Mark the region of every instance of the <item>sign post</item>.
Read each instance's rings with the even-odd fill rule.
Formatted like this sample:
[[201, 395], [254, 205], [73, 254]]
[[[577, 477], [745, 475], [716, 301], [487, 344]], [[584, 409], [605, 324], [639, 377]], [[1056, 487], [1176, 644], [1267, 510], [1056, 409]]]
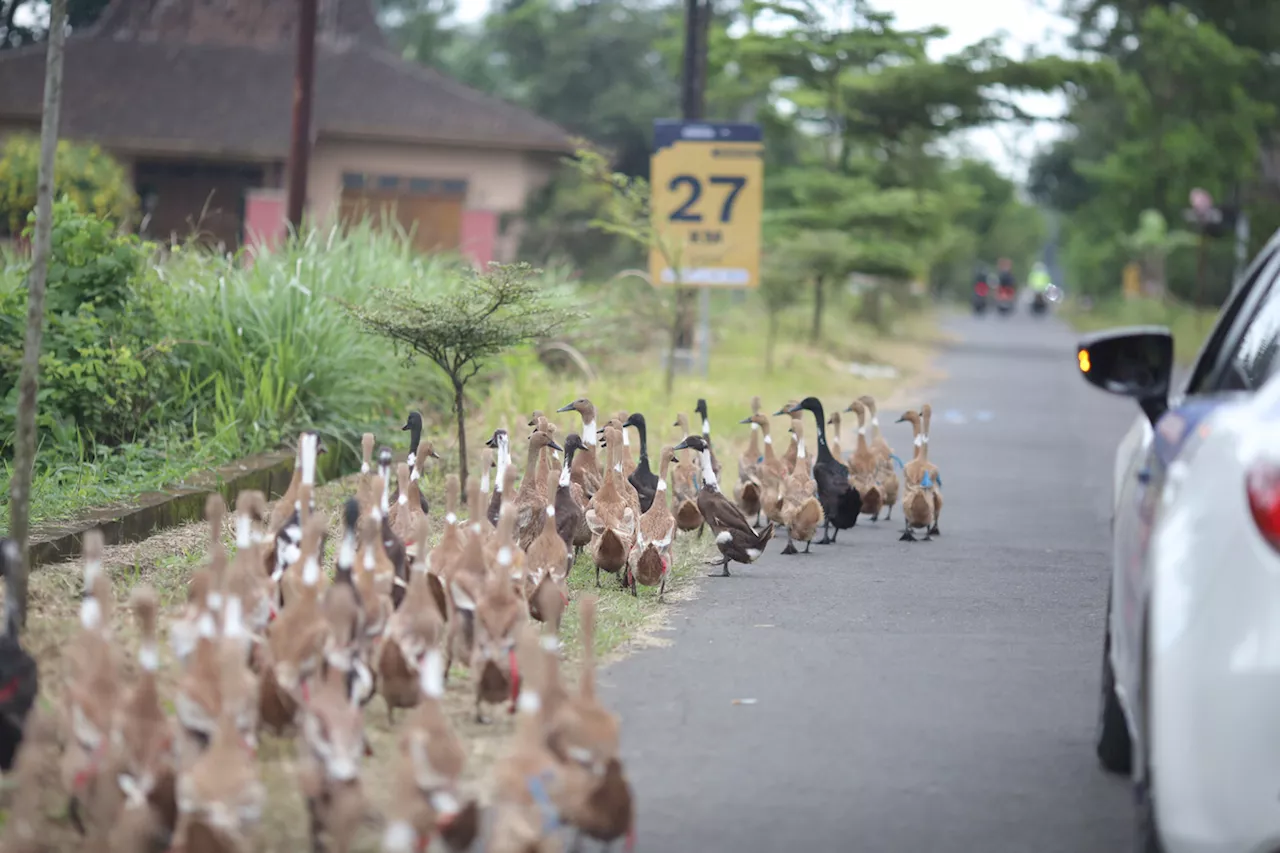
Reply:
[[650, 275], [655, 284], [700, 288], [756, 288], [759, 283], [759, 265], [763, 200], [763, 142], [759, 125], [739, 123], [661, 121], [655, 122], [655, 148], [651, 161], [651, 217], [658, 244], [650, 250]]

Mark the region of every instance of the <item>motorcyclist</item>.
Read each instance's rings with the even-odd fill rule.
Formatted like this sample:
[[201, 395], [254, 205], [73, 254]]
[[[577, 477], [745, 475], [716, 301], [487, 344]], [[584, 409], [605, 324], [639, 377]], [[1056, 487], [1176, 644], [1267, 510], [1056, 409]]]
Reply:
[[998, 263], [998, 283], [1000, 287], [1005, 287], [1016, 290], [1016, 281], [1013, 273], [1011, 260], [1007, 258], [1001, 258]]
[[1033, 292], [1039, 296], [1043, 296], [1051, 285], [1052, 283], [1048, 270], [1042, 262], [1036, 262], [1033, 266], [1030, 272], [1028, 282]]

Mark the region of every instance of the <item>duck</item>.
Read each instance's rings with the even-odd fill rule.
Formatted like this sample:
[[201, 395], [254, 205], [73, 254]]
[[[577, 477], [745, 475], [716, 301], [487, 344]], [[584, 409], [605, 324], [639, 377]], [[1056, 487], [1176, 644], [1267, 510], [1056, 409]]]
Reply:
[[674, 457], [674, 448], [669, 446], [663, 448], [660, 457], [660, 475], [657, 483], [655, 495], [648, 510], [642, 514], [637, 526], [636, 541], [629, 556], [632, 593], [636, 593], [635, 585], [659, 586], [658, 601], [663, 600], [670, 567], [671, 550], [676, 531], [676, 522], [667, 503], [667, 478], [668, 468]]
[[847, 409], [858, 417], [858, 424], [855, 448], [849, 457], [850, 482], [862, 498], [861, 514], [871, 516], [872, 521], [877, 521], [884, 502], [884, 493], [877, 479], [879, 464], [867, 441], [867, 410], [860, 400], [854, 400]]
[[[761, 511], [766, 519], [777, 525], [786, 524], [782, 512], [782, 493], [783, 483], [789, 472], [783, 460], [775, 454], [768, 418], [760, 412], [755, 412], [751, 417], [744, 419], [741, 423], [745, 424], [749, 423], [758, 428], [762, 435], [763, 453], [756, 473], [761, 485]], [[755, 527], [760, 528], [760, 519], [757, 517]]]
[[[546, 505], [542, 530], [525, 551], [525, 560], [530, 616], [538, 621], [552, 624], [558, 630], [563, 609], [568, 600], [567, 576], [570, 568], [569, 549], [557, 530], [556, 521], [557, 510], [554, 502]], [[553, 468], [551, 488], [555, 488], [561, 473]]]
[[827, 425], [832, 431], [829, 437], [829, 446], [834, 457], [839, 460], [848, 464], [849, 460], [842, 452], [840, 436], [842, 431], [842, 420], [840, 412], [837, 410], [832, 412], [827, 421]]
[[934, 523], [934, 503], [931, 486], [931, 476], [927, 460], [923, 458], [922, 421], [917, 411], [907, 411], [898, 419], [898, 423], [907, 422], [912, 425], [914, 442], [916, 449], [914, 458], [904, 466], [902, 500], [904, 527], [900, 541], [916, 541], [912, 530], [924, 529], [924, 541], [929, 541]]
[[[674, 512], [678, 530], [687, 532], [698, 530], [700, 535], [705, 525], [697, 503], [699, 491], [698, 474], [700, 464], [690, 451], [677, 456], [677, 461], [671, 472]], [[682, 442], [689, 437], [687, 416], [679, 414], [675, 423], [680, 429]]]
[[[812, 475], [817, 485], [818, 497], [824, 512], [824, 538], [817, 544], [834, 544], [840, 530], [855, 526], [861, 507], [861, 495], [849, 484], [849, 468], [832, 456], [826, 440], [824, 411], [821, 403], [816, 397], [810, 396], [785, 411], [792, 415], [802, 410], [810, 411], [814, 416], [817, 427], [817, 457], [812, 467]], [[828, 528], [834, 528], [834, 535]]]
[[636, 467], [637, 463], [632, 454], [630, 437], [625, 428], [631, 414], [625, 411], [618, 411], [606, 426], [613, 425], [621, 431], [622, 446], [620, 456], [620, 460], [624, 476], [629, 480]]
[[[345, 674], [336, 668], [324, 667], [310, 692], [302, 712], [302, 745], [298, 774], [308, 812], [311, 845], [313, 850], [326, 850], [332, 853], [350, 853], [355, 835], [365, 821], [368, 810], [360, 779], [361, 764], [368, 751], [362, 708], [350, 701]], [[328, 845], [322, 844], [321, 836], [328, 836]]]
[[546, 743], [544, 705], [546, 660], [535, 628], [527, 624], [518, 631], [513, 655], [523, 675], [518, 691], [515, 731], [504, 753], [493, 766], [491, 818], [486, 849], [491, 853], [559, 853], [563, 847], [558, 831], [561, 823], [559, 812], [550, 796], [559, 781], [560, 762]]
[[634, 542], [635, 528], [638, 520], [635, 512], [624, 496], [622, 485], [623, 479], [617, 468], [616, 457], [620, 440], [606, 440], [606, 448], [609, 458], [609, 466], [600, 489], [591, 499], [585, 515], [593, 533], [591, 548], [593, 561], [596, 567], [596, 578], [598, 586], [600, 570], [619, 575], [621, 583], [625, 586], [627, 582], [626, 571], [627, 556]]
[[928, 455], [930, 438], [929, 433], [931, 418], [931, 404], [925, 403], [920, 410], [921, 424], [921, 458], [926, 462], [930, 477], [934, 508], [934, 522], [929, 531], [930, 536], [941, 536], [938, 523], [943, 503], [941, 488], [942, 484], [940, 474], [936, 466], [928, 460]]
[[[410, 432], [410, 445], [406, 461], [411, 473], [410, 478], [415, 481], [419, 480], [426, 458], [440, 459], [430, 442], [424, 449], [421, 445], [421, 440], [423, 429], [423, 419], [421, 413], [412, 410], [408, 415], [406, 422], [400, 430]], [[429, 503], [425, 494], [418, 489], [418, 505], [423, 515], [429, 514]]]
[[868, 440], [878, 463], [876, 479], [883, 492], [883, 503], [886, 510], [885, 519], [890, 521], [893, 507], [898, 503], [900, 487], [899, 479], [895, 463], [900, 467], [902, 463], [894, 454], [891, 447], [883, 436], [880, 426], [875, 399], [870, 395], [862, 395], [858, 399], [866, 408], [869, 417], [868, 424]]
[[711, 577], [730, 577], [729, 566], [730, 561], [746, 564], [753, 563], [762, 553], [775, 532], [772, 521], [758, 534], [738, 507], [721, 493], [712, 465], [710, 447], [702, 437], [691, 435], [675, 447], [674, 451], [689, 449], [701, 455], [703, 483], [698, 493], [697, 503], [700, 514], [713, 531], [717, 547], [722, 555], [721, 572]]
[[586, 520], [586, 499], [579, 484], [572, 482], [572, 460], [577, 451], [584, 447], [581, 438], [577, 433], [569, 433], [564, 444], [564, 459], [553, 503], [556, 511], [556, 526], [558, 534], [572, 552], [571, 561], [591, 542], [591, 529]]
[[[505, 473], [511, 465], [511, 460], [508, 431], [499, 427], [485, 444], [495, 456], [491, 463], [496, 465], [495, 488], [488, 505], [487, 518], [495, 528], [498, 522], [505, 484]], [[484, 491], [489, 475], [489, 464], [482, 459], [482, 471], [481, 490]]]
[[596, 451], [598, 440], [597, 414], [595, 407], [588, 398], [582, 397], [558, 409], [558, 413], [576, 411], [581, 417], [583, 426], [580, 435], [584, 445], [575, 456], [571, 479], [581, 485], [585, 496], [589, 501], [603, 484], [603, 477]]
[[[785, 471], [790, 472], [794, 467], [798, 449], [795, 431], [789, 427], [790, 438], [788, 447], [781, 458]], [[797, 408], [799, 404], [799, 400], [790, 400], [773, 415], [780, 416], [785, 415], [789, 416], [792, 425], [802, 419], [802, 411]]]
[[[788, 543], [781, 553], [785, 554], [810, 553], [811, 542], [824, 518], [822, 507], [817, 497], [817, 486], [809, 470], [803, 434], [803, 424], [798, 422], [791, 428], [796, 431], [797, 447], [797, 457], [791, 473], [783, 482], [782, 491], [783, 515], [787, 527]], [[795, 546], [796, 541], [805, 543], [805, 551], [799, 552]]]
[[643, 414], [631, 413], [621, 424], [624, 443], [624, 453], [629, 453], [626, 443], [628, 435], [625, 428], [631, 427], [637, 430], [639, 441], [639, 458], [628, 475], [628, 480], [637, 493], [641, 513], [648, 511], [654, 499], [661, 478], [652, 471], [648, 453], [646, 420]]
[[541, 430], [536, 430], [529, 436], [526, 475], [523, 479], [514, 500], [516, 512], [516, 540], [522, 550], [526, 549], [542, 530], [545, 511], [549, 503], [546, 489], [537, 484], [536, 472], [540, 455], [544, 448], [560, 451], [564, 449], [554, 441], [549, 433]]
[[431, 648], [425, 652], [420, 670], [420, 700], [400, 734], [394, 797], [383, 837], [382, 853], [417, 853], [427, 848], [433, 836], [440, 834], [449, 850], [466, 850], [473, 842], [480, 822], [476, 801], [461, 803], [460, 784], [468, 753], [444, 710], [444, 657], [439, 649]]
[[[740, 422], [751, 426], [751, 433], [749, 445], [739, 459], [739, 480], [734, 489], [735, 500], [746, 516], [754, 519], [753, 526], [759, 527], [760, 516], [762, 509], [762, 485], [760, 479], [760, 470], [764, 460], [759, 444], [760, 425], [750, 417]], [[758, 415], [760, 408], [760, 398], [756, 395], [751, 402], [752, 416]]]

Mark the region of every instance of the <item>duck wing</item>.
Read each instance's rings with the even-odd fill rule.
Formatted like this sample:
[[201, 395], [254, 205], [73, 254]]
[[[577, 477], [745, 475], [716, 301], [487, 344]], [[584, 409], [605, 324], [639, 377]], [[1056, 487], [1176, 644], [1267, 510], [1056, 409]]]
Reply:
[[705, 486], [698, 493], [697, 502], [698, 508], [706, 522], [717, 534], [726, 530], [736, 534], [743, 534], [755, 539], [757, 535], [754, 529], [738, 507], [721, 493]]

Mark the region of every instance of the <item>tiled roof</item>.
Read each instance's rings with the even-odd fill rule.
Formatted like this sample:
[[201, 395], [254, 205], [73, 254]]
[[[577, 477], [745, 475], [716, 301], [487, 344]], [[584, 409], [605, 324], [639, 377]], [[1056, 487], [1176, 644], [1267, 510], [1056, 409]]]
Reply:
[[[250, 42], [241, 36], [195, 40], [173, 29], [141, 26], [155, 18], [133, 17], [130, 11], [145, 5], [157, 11], [214, 2], [210, 0], [132, 0], [109, 7], [97, 28], [67, 40], [61, 135], [124, 150], [276, 159], [285, 157], [289, 141], [295, 47], [279, 28], [275, 38]], [[321, 16], [334, 15], [318, 42], [313, 113], [316, 137], [354, 137], [378, 141], [453, 143], [519, 149], [565, 151], [572, 145], [565, 131], [519, 107], [471, 89], [434, 70], [398, 58], [380, 44], [381, 35], [360, 27], [373, 19], [349, 12], [365, 0], [321, 0]], [[44, 74], [44, 45], [0, 52], [0, 120], [39, 120]], [[349, 25], [345, 31], [332, 25], [335, 21]], [[197, 19], [178, 20], [194, 27]]]

